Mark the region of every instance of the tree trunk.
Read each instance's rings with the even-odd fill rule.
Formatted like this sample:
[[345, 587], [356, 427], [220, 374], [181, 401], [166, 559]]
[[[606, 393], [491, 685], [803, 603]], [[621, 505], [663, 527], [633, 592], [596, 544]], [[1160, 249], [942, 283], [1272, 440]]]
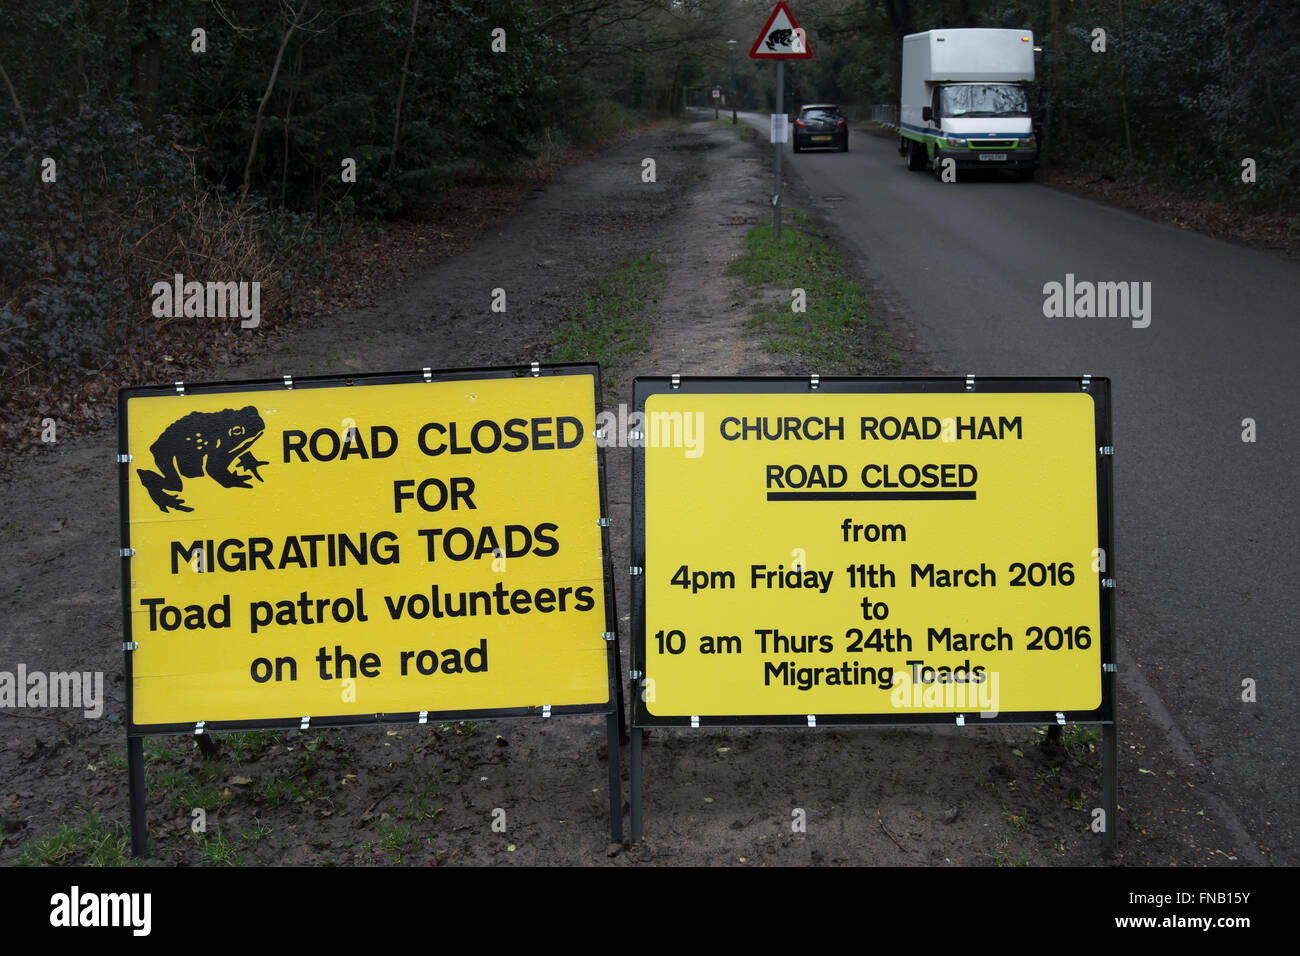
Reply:
[[[1061, 124], [1061, 117], [1051, 115], [1055, 112], [1059, 114], [1059, 110], [1052, 107], [1059, 107], [1059, 94], [1064, 61], [1063, 56], [1063, 26], [1061, 22], [1060, 0], [1050, 0], [1049, 9], [1051, 40], [1053, 56], [1051, 79], [1048, 89], [1045, 123], [1045, 138], [1054, 139], [1054, 127], [1059, 128]], [[1045, 151], [1040, 154], [1040, 165], [1047, 166]]]
[[242, 206], [250, 188], [252, 167], [259, 141], [264, 112], [274, 88], [285, 50], [311, 0], [303, 0], [301, 8], [293, 13], [293, 17], [283, 37], [277, 54], [266, 90], [258, 106], [252, 140], [244, 172], [240, 202]]
[[292, 76], [284, 123], [282, 178], [280, 197], [280, 207], [284, 208], [287, 186], [287, 181], [290, 159], [290, 144], [289, 127], [298, 79], [301, 74], [303, 48], [301, 43], [296, 52], [294, 70]]
[[9, 76], [0, 63], [0, 75], [8, 89], [23, 135], [25, 139], [30, 137], [29, 129], [15, 89], [11, 82]]
[[414, 0], [412, 14], [410, 30], [401, 75], [395, 111], [394, 125], [389, 166], [387, 172], [387, 177], [390, 181], [395, 168], [400, 128], [401, 112], [410, 57], [415, 37], [416, 24], [421, 0]]
[[1120, 99], [1127, 157], [1131, 163], [1132, 157], [1132, 142], [1131, 131], [1127, 106], [1126, 69], [1125, 53], [1126, 37], [1124, 22], [1123, 0], [1118, 0], [1120, 44]]
[[[86, 100], [82, 102], [82, 111], [86, 110], [91, 94], [91, 88], [85, 68], [85, 46], [84, 42], [77, 42], [76, 55], [77, 70], [85, 86]], [[77, 2], [75, 8], [75, 21], [79, 34], [84, 36], [85, 26], [82, 2]]]
[[151, 36], [132, 48], [131, 52], [132, 68], [132, 87], [140, 96], [141, 120], [146, 129], [152, 129], [156, 123], [157, 119], [160, 85], [161, 59], [161, 42], [157, 36]]

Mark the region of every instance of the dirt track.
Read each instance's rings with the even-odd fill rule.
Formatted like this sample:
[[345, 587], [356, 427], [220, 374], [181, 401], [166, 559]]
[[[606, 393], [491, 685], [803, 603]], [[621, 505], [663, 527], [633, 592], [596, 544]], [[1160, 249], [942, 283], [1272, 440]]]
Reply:
[[[963, 730], [654, 732], [645, 747], [646, 842], [630, 849], [608, 845], [603, 720], [570, 718], [419, 728], [410, 726], [280, 734], [205, 763], [188, 738], [160, 738], [152, 750], [150, 816], [156, 863], [219, 861], [223, 848], [247, 863], [736, 864], [1093, 864], [1102, 839], [1089, 831], [1089, 809], [1098, 803], [1100, 759], [1081, 738], [1067, 754], [1047, 750], [1031, 727], [969, 728]], [[789, 374], [809, 372], [767, 352], [742, 327], [748, 295], [723, 270], [749, 227], [768, 216], [769, 150], [707, 124], [649, 130], [570, 169], [470, 250], [405, 283], [376, 308], [320, 319], [267, 352], [212, 378], [518, 364], [541, 358], [553, 328], [578, 309], [594, 278], [626, 258], [653, 251], [668, 267], [666, 287], [650, 313], [650, 351], [629, 367], [610, 370], [618, 385], [603, 396], [606, 409], [630, 402], [634, 374]], [[108, 700], [102, 720], [85, 720], [66, 711], [0, 711], [0, 862], [11, 863], [34, 839], [93, 814], [116, 824], [127, 820], [116, 491], [112, 431], [106, 430], [31, 460], [5, 483], [11, 507], [0, 523], [1, 669], [103, 671]], [[1207, 823], [1202, 834], [1151, 826], [1135, 811], [1121, 822], [1121, 862], [1153, 864], [1227, 862]], [[630, 452], [607, 450], [615, 568], [625, 572], [628, 552]], [[630, 643], [626, 574], [616, 574], [625, 674]], [[209, 800], [207, 848], [190, 834], [194, 798]], [[509, 290], [507, 317], [489, 312], [492, 288]], [[924, 355], [904, 351], [902, 374], [927, 372]], [[658, 182], [640, 182], [641, 159], [657, 158]], [[491, 830], [494, 807], [508, 811], [507, 832]], [[911, 341], [907, 327], [886, 316], [901, 343]], [[791, 832], [796, 809], [806, 814], [807, 832]], [[1142, 724], [1121, 702], [1121, 720]], [[1121, 729], [1122, 749], [1138, 747]]]

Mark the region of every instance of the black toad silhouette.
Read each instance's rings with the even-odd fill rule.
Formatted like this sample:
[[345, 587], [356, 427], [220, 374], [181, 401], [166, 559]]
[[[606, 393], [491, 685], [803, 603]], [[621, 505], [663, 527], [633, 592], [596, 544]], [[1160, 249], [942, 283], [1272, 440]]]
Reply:
[[771, 31], [766, 39], [765, 44], [769, 50], [774, 50], [779, 46], [793, 46], [792, 41], [793, 31], [790, 29], [780, 29]]
[[[183, 490], [183, 478], [198, 478], [205, 474], [225, 488], [250, 487], [252, 478], [263, 481], [258, 469], [269, 462], [257, 459], [249, 449], [266, 428], [255, 407], [250, 405], [238, 410], [227, 409], [217, 412], [192, 412], [170, 425], [150, 447], [157, 471], [137, 469], [138, 476], [155, 504], [165, 513], [170, 509], [186, 512], [194, 511], [176, 493]], [[249, 474], [237, 474], [230, 469], [236, 464]]]

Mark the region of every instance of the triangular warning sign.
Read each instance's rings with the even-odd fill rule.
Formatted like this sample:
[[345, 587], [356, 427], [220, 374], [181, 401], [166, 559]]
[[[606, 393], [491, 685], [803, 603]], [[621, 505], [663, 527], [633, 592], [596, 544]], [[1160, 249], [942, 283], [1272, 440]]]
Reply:
[[806, 59], [812, 57], [805, 32], [798, 26], [785, 2], [781, 0], [777, 4], [751, 49], [749, 57], [755, 59]]

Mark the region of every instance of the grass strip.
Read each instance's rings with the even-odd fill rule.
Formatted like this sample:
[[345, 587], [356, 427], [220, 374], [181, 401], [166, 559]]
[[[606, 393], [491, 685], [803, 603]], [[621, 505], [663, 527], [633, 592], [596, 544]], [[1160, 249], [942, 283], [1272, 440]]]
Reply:
[[[898, 360], [892, 336], [872, 315], [869, 299], [861, 286], [850, 277], [842, 257], [828, 242], [811, 233], [813, 222], [799, 210], [787, 207], [780, 241], [775, 239], [771, 225], [754, 226], [745, 237], [743, 254], [729, 265], [728, 273], [743, 279], [755, 295], [756, 310], [745, 326], [764, 337], [763, 347], [770, 352], [794, 355], [815, 363], [824, 372], [857, 373], [890, 371]], [[787, 290], [775, 305], [762, 290]], [[798, 290], [802, 288], [804, 311], [796, 311]], [[765, 297], [769, 304], [756, 304]]]
[[580, 308], [578, 317], [562, 323], [549, 343], [553, 360], [565, 362], [593, 361], [600, 363], [607, 385], [614, 380], [607, 372], [648, 347], [648, 327], [641, 314], [666, 279], [666, 266], [648, 253], [637, 258], [626, 259], [614, 270], [597, 279], [593, 291]]

